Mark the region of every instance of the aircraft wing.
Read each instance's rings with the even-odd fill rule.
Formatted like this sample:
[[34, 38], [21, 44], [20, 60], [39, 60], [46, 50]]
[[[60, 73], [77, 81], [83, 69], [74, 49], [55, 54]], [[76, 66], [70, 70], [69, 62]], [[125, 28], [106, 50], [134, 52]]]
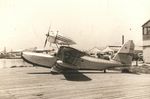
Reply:
[[48, 39], [49, 42], [53, 43], [57, 43], [61, 45], [70, 45], [77, 44], [71, 39], [60, 35], [54, 36], [55, 35], [50, 35]]
[[85, 75], [81, 72], [80, 73], [77, 69], [73, 69], [69, 67], [73, 67], [68, 64], [61, 62], [63, 61], [58, 60], [56, 63], [58, 64], [54, 64], [56, 65], [51, 68], [51, 72], [52, 74], [56, 74], [60, 73], [64, 75], [65, 79], [71, 81], [90, 81], [91, 79]]
[[58, 40], [68, 43], [69, 45], [76, 44], [72, 39], [59, 35], [57, 37]]
[[66, 80], [73, 81], [90, 81], [92, 79], [88, 77], [81, 72], [80, 72], [77, 70], [70, 70], [68, 71], [63, 71], [62, 73], [64, 76]]

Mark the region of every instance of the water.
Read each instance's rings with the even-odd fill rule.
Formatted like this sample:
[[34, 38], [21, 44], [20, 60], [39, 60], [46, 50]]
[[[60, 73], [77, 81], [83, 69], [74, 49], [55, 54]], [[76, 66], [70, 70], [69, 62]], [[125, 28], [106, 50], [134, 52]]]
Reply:
[[0, 68], [9, 68], [13, 66], [19, 66], [17, 67], [22, 66], [32, 66], [32, 65], [27, 63], [21, 59], [0, 59]]

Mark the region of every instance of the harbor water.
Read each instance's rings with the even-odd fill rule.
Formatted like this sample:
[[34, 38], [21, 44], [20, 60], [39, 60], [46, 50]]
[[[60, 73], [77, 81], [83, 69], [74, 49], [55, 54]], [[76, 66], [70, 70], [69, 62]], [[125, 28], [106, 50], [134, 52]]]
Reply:
[[25, 62], [24, 60], [20, 59], [0, 59], [0, 68], [9, 68], [14, 66], [18, 67], [17, 66], [19, 67], [20, 66], [32, 66], [32, 65]]

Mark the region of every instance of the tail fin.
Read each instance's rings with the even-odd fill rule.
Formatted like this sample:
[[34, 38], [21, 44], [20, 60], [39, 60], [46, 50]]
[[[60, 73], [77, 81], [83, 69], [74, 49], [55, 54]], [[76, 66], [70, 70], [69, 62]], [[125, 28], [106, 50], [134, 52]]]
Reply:
[[113, 60], [121, 62], [123, 64], [127, 65], [131, 65], [132, 61], [132, 57], [134, 57], [132, 55], [134, 51], [134, 44], [132, 40], [129, 40], [129, 41], [125, 43], [113, 58]]

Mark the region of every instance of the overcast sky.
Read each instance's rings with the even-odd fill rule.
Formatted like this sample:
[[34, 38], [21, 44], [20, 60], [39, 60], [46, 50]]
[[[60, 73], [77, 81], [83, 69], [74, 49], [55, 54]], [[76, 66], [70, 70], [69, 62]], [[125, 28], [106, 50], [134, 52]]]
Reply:
[[128, 39], [133, 39], [136, 45], [140, 45], [142, 41], [142, 30], [141, 26], [150, 19], [150, 0], [0, 0], [0, 50], [4, 50], [3, 49], [5, 45], [8, 49], [20, 49], [29, 48], [37, 46], [39, 48], [43, 48], [45, 37], [46, 39], [45, 33], [46, 34], [50, 25], [53, 31], [59, 30], [60, 34], [71, 38], [78, 43], [77, 44], [76, 47], [83, 49], [88, 49], [96, 46], [98, 47], [108, 45], [117, 45], [121, 44], [121, 36], [125, 34], [125, 41], [130, 40]]

